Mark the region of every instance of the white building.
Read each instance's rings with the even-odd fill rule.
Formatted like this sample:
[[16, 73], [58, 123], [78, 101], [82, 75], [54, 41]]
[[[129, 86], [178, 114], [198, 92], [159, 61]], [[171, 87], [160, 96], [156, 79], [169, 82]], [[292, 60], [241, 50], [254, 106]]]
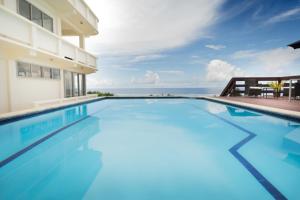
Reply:
[[[85, 51], [85, 37], [98, 34], [98, 30], [97, 26], [98, 20], [95, 15], [83, 0], [0, 0], [0, 109], [0, 113], [14, 111], [29, 108], [37, 101], [66, 98], [66, 97], [81, 96], [86, 94], [86, 74], [94, 73], [96, 70], [96, 57]], [[61, 37], [64, 36], [78, 36], [79, 40], [78, 48]]]

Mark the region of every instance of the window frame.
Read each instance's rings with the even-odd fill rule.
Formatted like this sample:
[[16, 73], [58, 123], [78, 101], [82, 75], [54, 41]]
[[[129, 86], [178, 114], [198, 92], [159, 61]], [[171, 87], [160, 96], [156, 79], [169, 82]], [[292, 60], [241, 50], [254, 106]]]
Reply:
[[[42, 27], [46, 29], [51, 32], [54, 32], [54, 22], [53, 18], [46, 13], [42, 12]], [[52, 30], [48, 29], [48, 27], [45, 27], [44, 22], [45, 16], [47, 16], [51, 21], [51, 29]]]
[[[42, 78], [50, 80], [48, 79], [52, 79], [52, 68], [48, 67], [44, 67], [43, 65], [42, 70]], [[46, 70], [44, 69], [49, 69], [49, 77], [45, 77], [44, 71]]]
[[[17, 8], [18, 14], [27, 19], [31, 21], [31, 15], [32, 11], [30, 10], [32, 10], [31, 3], [26, 0], [17, 0]], [[29, 18], [28, 18], [21, 14], [20, 3], [20, 1], [22, 1], [26, 2], [29, 6]]]
[[[55, 68], [51, 68], [51, 79], [56, 80], [60, 80], [61, 78], [61, 74], [60, 69]], [[54, 73], [56, 70], [58, 73], [58, 77], [55, 76]]]
[[[42, 69], [43, 67], [39, 65], [34, 64], [30, 64], [31, 77], [34, 78], [42, 78]], [[38, 67], [40, 70], [39, 76], [33, 76], [33, 67]]]
[[[17, 8], [18, 14], [30, 21], [47, 30], [53, 33], [54, 33], [54, 18], [36, 6], [26, 0], [16, 0], [17, 2]], [[29, 16], [30, 14], [29, 18], [28, 18], [21, 14], [20, 5], [20, 1], [25, 1], [28, 5], [29, 3]], [[41, 12], [41, 24], [39, 24], [33, 21], [32, 17], [33, 17], [32, 13], [33, 7]], [[44, 24], [44, 15], [45, 15], [51, 19], [51, 30], [45, 27]]]
[[[30, 20], [34, 23], [42, 27], [43, 27], [43, 11], [42, 11], [38, 8], [35, 6], [31, 4], [30, 7], [31, 5], [31, 16]], [[41, 24], [38, 23], [34, 21], [33, 16], [34, 18], [33, 11], [34, 13], [34, 9], [36, 9], [36, 11], [40, 12], [40, 19], [39, 19], [41, 22]]]
[[[16, 69], [17, 77], [20, 77], [25, 78], [32, 77], [31, 70], [31, 64], [24, 62], [18, 61], [16, 66], [17, 70]], [[26, 70], [24, 76], [20, 75], [19, 73], [19, 69], [20, 65], [18, 64], [24, 64], [28, 66], [25, 66], [29, 68], [28, 72], [27, 74]]]

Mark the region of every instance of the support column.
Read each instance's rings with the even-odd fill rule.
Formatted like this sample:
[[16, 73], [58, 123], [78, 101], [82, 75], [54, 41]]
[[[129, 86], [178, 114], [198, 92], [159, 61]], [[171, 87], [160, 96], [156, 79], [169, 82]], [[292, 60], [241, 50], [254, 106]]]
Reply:
[[14, 111], [15, 108], [14, 107], [15, 103], [13, 97], [13, 88], [17, 74], [16, 66], [16, 62], [13, 60], [8, 60], [7, 63], [8, 70], [7, 71], [7, 76], [8, 82], [7, 80], [8, 86], [8, 101], [9, 111]]
[[85, 49], [85, 37], [82, 35], [80, 35], [79, 38], [79, 44], [80, 48]]
[[292, 80], [289, 80], [289, 101], [291, 101], [292, 89]]

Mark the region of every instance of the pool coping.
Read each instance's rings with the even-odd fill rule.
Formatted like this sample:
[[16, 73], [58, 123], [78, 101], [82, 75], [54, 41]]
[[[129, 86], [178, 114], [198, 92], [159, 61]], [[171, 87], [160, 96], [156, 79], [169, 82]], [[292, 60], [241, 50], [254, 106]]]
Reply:
[[83, 104], [88, 103], [105, 100], [114, 99], [195, 99], [206, 100], [233, 106], [251, 110], [274, 116], [291, 120], [300, 121], [300, 112], [287, 110], [271, 107], [252, 104], [222, 99], [217, 97], [197, 96], [199, 97], [191, 96], [113, 96], [111, 97], [98, 97], [91, 99], [86, 99], [74, 102], [59, 104], [35, 108], [0, 114], [0, 125], [3, 124], [29, 117], [38, 116], [36, 115], [44, 114], [55, 111]]

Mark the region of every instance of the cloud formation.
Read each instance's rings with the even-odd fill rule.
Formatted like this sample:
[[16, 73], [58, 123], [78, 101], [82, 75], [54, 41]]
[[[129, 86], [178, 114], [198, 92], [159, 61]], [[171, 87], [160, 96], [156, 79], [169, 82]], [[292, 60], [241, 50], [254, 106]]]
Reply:
[[295, 18], [295, 16], [300, 15], [300, 7], [292, 9], [291, 9], [283, 12], [279, 14], [272, 17], [266, 21], [266, 24], [271, 24], [275, 23], [289, 20]]
[[205, 47], [215, 50], [220, 50], [225, 48], [227, 47], [223, 45], [219, 45], [207, 44], [209, 45], [205, 45]]
[[255, 66], [259, 66], [260, 68], [266, 72], [272, 73], [273, 74], [283, 72], [284, 70], [294, 66], [296, 66], [295, 63], [300, 60], [300, 53], [288, 47], [284, 47], [279, 48], [276, 48], [262, 51], [248, 50], [244, 50], [235, 52], [232, 56], [232, 58], [237, 59], [250, 59], [250, 63], [249, 65]]
[[125, 54], [136, 55], [153, 53], [172, 48], [180, 47], [189, 43], [196, 39], [207, 36], [207, 29], [216, 22], [218, 11], [224, 0], [188, 0], [190, 1], [180, 0], [176, 1], [172, 0], [167, 0], [163, 1], [159, 0], [144, 1], [140, 0], [87, 0], [87, 2], [99, 18], [99, 35], [91, 38], [86, 41], [88, 49], [97, 54]]
[[96, 88], [111, 87], [114, 85], [112, 80], [108, 79], [100, 79], [100, 80], [96, 78], [95, 77], [87, 76], [87, 87], [90, 88], [94, 89]]
[[148, 72], [147, 70], [143, 77], [139, 78], [132, 77], [131, 82], [137, 84], [152, 85], [157, 84], [160, 80], [159, 74], [155, 72], [149, 70]]
[[133, 57], [135, 58], [130, 61], [134, 63], [141, 62], [155, 60], [166, 57], [166, 55], [158, 54], [152, 54], [148, 55], [145, 55]]
[[209, 81], [227, 81], [231, 78], [235, 76], [243, 76], [244, 74], [244, 72], [239, 68], [227, 62], [222, 60], [215, 59], [213, 60], [212, 60], [208, 63], [207, 68], [206, 80]]
[[161, 71], [157, 71], [162, 74], [173, 75], [183, 75], [184, 73], [184, 71], [178, 70], [159, 70]]

